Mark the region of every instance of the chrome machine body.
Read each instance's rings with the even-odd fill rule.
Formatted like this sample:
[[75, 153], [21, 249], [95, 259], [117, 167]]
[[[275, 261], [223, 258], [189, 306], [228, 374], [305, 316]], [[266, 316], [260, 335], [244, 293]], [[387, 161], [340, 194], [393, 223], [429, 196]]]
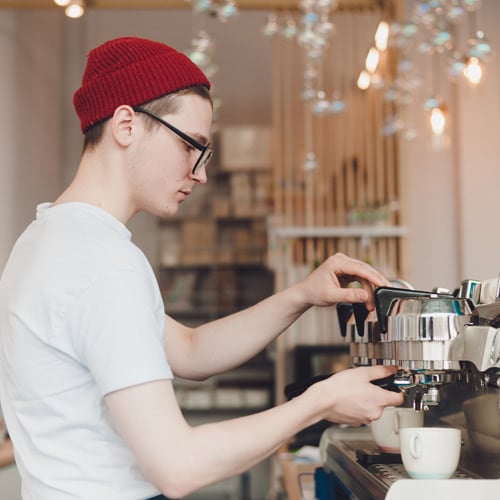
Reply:
[[380, 288], [375, 291], [376, 310], [369, 313], [363, 304], [339, 304], [339, 320], [342, 334], [350, 344], [350, 353], [355, 366], [384, 364], [397, 365], [401, 368], [393, 382], [406, 393], [414, 395], [413, 404], [418, 410], [421, 404], [429, 406], [440, 404], [440, 388], [445, 384], [464, 382], [472, 383], [479, 387], [491, 386], [498, 389], [500, 385], [500, 297], [487, 304], [479, 304], [481, 282], [468, 280], [454, 293], [438, 290], [430, 292], [398, 288]]
[[[341, 333], [350, 346], [351, 360], [355, 366], [386, 364], [400, 366], [393, 382], [405, 395], [404, 406], [425, 410], [425, 426], [451, 426], [461, 428], [464, 442], [459, 473], [478, 479], [500, 479], [500, 294], [498, 284], [492, 294], [490, 284], [487, 298], [485, 282], [466, 280], [453, 292], [445, 290], [419, 291], [406, 287], [385, 287], [375, 290], [375, 311], [368, 311], [363, 304], [338, 304], [337, 309]], [[325, 461], [336, 465], [349, 462], [347, 450], [358, 448], [361, 441], [350, 441], [346, 434], [340, 437], [337, 430], [331, 429], [323, 438]], [[377, 473], [375, 464], [361, 469], [353, 450], [351, 460], [358, 483], [366, 474]], [[381, 492], [386, 491], [379, 479], [373, 478], [374, 484], [380, 483]], [[400, 465], [392, 465], [403, 473]], [[331, 457], [340, 453], [344, 458]], [[369, 446], [369, 441], [365, 440], [363, 446]]]

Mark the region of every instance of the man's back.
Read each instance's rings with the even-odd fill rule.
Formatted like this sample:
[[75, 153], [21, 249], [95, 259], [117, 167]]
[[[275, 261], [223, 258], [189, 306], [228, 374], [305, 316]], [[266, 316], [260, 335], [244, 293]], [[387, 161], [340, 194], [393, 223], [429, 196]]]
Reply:
[[[162, 328], [163, 308], [152, 283], [149, 290], [144, 275], [151, 271], [143, 255], [130, 241], [130, 234], [124, 225], [102, 210], [79, 202], [52, 207], [42, 204], [34, 221], [16, 243], [0, 281], [0, 393], [7, 423], [16, 447], [16, 460], [23, 479], [23, 488], [27, 498], [68, 498], [64, 492], [74, 490], [76, 480], [83, 498], [114, 498], [117, 483], [123, 481], [130, 498], [138, 498], [156, 493], [151, 485], [142, 479], [131, 452], [112, 428], [102, 397], [104, 393], [127, 385], [126, 372], [122, 363], [132, 363], [131, 355], [122, 361], [113, 360], [114, 353], [123, 352], [117, 345], [127, 340], [120, 323], [122, 314], [114, 309], [128, 306], [120, 302], [119, 292], [126, 300], [133, 300], [126, 292], [131, 287], [139, 288], [151, 305], [145, 306], [152, 329], [157, 334]], [[170, 373], [163, 358], [156, 365], [157, 373], [168, 377]], [[157, 336], [153, 349], [162, 353], [161, 337]], [[131, 349], [135, 349], [136, 334], [132, 333]]]

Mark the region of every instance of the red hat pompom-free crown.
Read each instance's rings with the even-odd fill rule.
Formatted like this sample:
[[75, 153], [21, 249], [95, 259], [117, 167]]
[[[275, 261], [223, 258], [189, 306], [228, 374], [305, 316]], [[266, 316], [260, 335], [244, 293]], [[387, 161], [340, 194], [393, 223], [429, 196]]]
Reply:
[[121, 37], [106, 42], [90, 51], [80, 87], [74, 94], [73, 103], [80, 122], [83, 134], [92, 126], [112, 116], [116, 108], [123, 104], [138, 106], [165, 95], [194, 86], [204, 86], [210, 89], [210, 82], [196, 64], [185, 55], [164, 43], [136, 37]]

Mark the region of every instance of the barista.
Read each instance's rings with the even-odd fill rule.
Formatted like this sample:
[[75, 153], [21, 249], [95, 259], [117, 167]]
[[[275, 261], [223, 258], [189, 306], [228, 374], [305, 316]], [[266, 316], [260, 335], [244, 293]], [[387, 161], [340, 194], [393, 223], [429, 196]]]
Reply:
[[[84, 151], [74, 180], [54, 202], [38, 205], [36, 219], [17, 241], [0, 281], [0, 392], [2, 406], [15, 449], [17, 463], [22, 479], [24, 497], [40, 500], [93, 499], [139, 500], [162, 494], [177, 499], [209, 484], [240, 473], [270, 455], [299, 430], [323, 420], [361, 426], [379, 417], [384, 407], [402, 404], [402, 396], [369, 383], [392, 374], [395, 368], [380, 366], [346, 370], [315, 384], [291, 401], [258, 414], [194, 427], [186, 422], [177, 403], [172, 384], [173, 375], [198, 381], [240, 365], [263, 349], [312, 306], [329, 306], [338, 302], [365, 302], [373, 310], [372, 287], [387, 285], [387, 280], [369, 265], [341, 254], [331, 256], [304, 280], [246, 310], [192, 329], [167, 316], [153, 271], [142, 252], [133, 243], [126, 225], [133, 215], [143, 210], [161, 218], [175, 216], [181, 203], [207, 181], [212, 111], [208, 79], [187, 57], [162, 43], [128, 36], [108, 41], [90, 52], [81, 87], [75, 92], [74, 103], [84, 137]], [[356, 280], [361, 288], [346, 287]]]

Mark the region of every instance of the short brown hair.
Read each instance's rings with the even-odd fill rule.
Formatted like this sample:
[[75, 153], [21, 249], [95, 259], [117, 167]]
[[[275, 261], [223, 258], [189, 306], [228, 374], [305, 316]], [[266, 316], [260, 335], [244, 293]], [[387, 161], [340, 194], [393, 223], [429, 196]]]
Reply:
[[[162, 96], [143, 105], [141, 107], [161, 116], [162, 115], [177, 112], [179, 107], [178, 102], [178, 97], [191, 94], [197, 95], [208, 100], [213, 106], [211, 95], [208, 89], [204, 86], [196, 86], [180, 90], [176, 92]], [[85, 133], [84, 137], [83, 152], [92, 149], [99, 144], [102, 138], [105, 125], [109, 120], [109, 118], [93, 126]], [[146, 130], [151, 130], [156, 123], [146, 115], [142, 115], [146, 118]]]

